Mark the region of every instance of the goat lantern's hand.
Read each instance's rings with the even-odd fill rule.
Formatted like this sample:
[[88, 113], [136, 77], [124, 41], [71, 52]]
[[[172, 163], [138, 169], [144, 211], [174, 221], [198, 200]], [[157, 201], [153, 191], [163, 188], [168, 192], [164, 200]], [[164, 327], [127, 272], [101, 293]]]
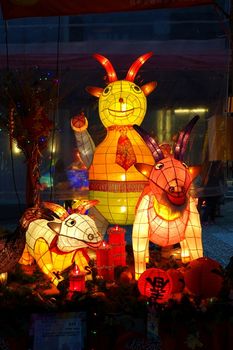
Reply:
[[135, 264], [135, 276], [137, 279], [146, 268], [146, 260], [149, 256], [148, 251], [149, 240], [158, 245], [163, 247], [179, 243], [181, 244], [181, 256], [183, 261], [191, 260], [203, 255], [200, 220], [194, 201], [189, 194], [190, 185], [193, 179], [188, 167], [184, 162], [184, 155], [191, 131], [199, 117], [195, 116], [179, 134], [177, 141], [174, 146], [173, 153], [168, 153], [164, 154], [158, 143], [140, 127], [136, 125], [134, 127], [144, 140], [152, 152], [155, 162], [154, 166], [142, 163], [134, 164], [138, 171], [148, 178], [148, 184], [141, 196], [137, 206], [136, 215], [133, 227], [133, 245]]

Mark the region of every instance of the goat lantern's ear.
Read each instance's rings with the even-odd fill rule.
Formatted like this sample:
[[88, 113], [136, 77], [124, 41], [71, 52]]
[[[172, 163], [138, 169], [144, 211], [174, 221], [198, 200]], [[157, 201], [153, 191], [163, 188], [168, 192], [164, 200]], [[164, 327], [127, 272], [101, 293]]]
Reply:
[[48, 222], [47, 225], [54, 233], [59, 234], [60, 234], [61, 228], [61, 223], [57, 222]]
[[190, 166], [189, 168], [189, 172], [192, 178], [193, 181], [201, 172], [202, 168], [202, 166], [201, 165], [198, 165], [194, 166]]
[[144, 93], [146, 97], [147, 96], [152, 92], [154, 91], [157, 85], [157, 82], [153, 81], [148, 83], [147, 83], [142, 86], [141, 85], [141, 89]]
[[89, 87], [86, 87], [86, 91], [93, 96], [97, 97], [98, 98], [99, 98], [103, 91], [103, 88], [91, 86], [87, 86]]
[[153, 168], [153, 166], [148, 164], [142, 163], [135, 163], [134, 165], [137, 170], [143, 175], [148, 178], [150, 177], [150, 174]]

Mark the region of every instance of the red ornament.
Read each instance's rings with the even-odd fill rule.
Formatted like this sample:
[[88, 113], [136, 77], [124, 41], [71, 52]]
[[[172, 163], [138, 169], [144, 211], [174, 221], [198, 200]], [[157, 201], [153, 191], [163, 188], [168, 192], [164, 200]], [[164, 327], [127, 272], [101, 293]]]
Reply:
[[199, 258], [190, 262], [184, 272], [184, 276], [185, 284], [188, 290], [193, 294], [202, 298], [209, 298], [218, 296], [221, 290], [223, 283], [223, 277], [221, 265], [216, 261], [210, 258], [202, 257], [204, 258]]
[[153, 298], [157, 303], [165, 303], [171, 297], [172, 287], [172, 282], [167, 272], [161, 269], [155, 268], [150, 268], [143, 272], [138, 280], [138, 288], [141, 294], [149, 298]]
[[35, 112], [30, 114], [26, 117], [22, 119], [22, 124], [25, 130], [27, 130], [28, 136], [28, 138], [32, 141], [34, 141], [41, 137], [48, 137], [53, 127], [53, 122], [49, 120], [49, 119], [43, 107], [39, 107]]
[[172, 281], [172, 293], [179, 293], [183, 291], [185, 285], [184, 278], [183, 274], [177, 269], [171, 268], [167, 270], [167, 272], [169, 276]]
[[125, 244], [126, 246], [125, 237], [125, 229], [117, 225], [108, 229], [108, 241], [111, 248], [111, 256], [112, 264], [114, 267], [119, 266], [125, 266], [126, 264], [126, 255]]
[[69, 292], [84, 292], [85, 290], [85, 273], [80, 272], [77, 266], [75, 264], [74, 268], [71, 273], [69, 280]]

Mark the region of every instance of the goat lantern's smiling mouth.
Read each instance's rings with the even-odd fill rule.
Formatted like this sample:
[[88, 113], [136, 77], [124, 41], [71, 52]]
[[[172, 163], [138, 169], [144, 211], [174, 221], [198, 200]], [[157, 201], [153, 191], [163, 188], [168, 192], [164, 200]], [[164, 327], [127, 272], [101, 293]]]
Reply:
[[94, 249], [95, 248], [99, 248], [101, 246], [102, 242], [103, 241], [98, 241], [100, 242], [85, 242], [87, 246], [88, 246]]
[[127, 117], [131, 114], [133, 113], [134, 109], [135, 108], [130, 108], [132, 109], [124, 110], [118, 110], [108, 109], [110, 115], [114, 116], [115, 117]]

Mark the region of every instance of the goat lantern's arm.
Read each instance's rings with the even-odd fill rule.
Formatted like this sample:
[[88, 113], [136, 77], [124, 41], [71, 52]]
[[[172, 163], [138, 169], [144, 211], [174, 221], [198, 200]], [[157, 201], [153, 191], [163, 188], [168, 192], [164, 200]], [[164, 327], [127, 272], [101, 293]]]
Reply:
[[150, 200], [149, 196], [145, 194], [141, 199], [138, 206], [133, 227], [132, 240], [134, 254], [135, 272], [135, 279], [139, 278], [142, 272], [144, 272], [146, 268], [146, 263], [148, 259], [149, 255], [149, 230], [148, 211]]
[[78, 150], [80, 154], [82, 160], [86, 167], [89, 168], [92, 163], [95, 149], [95, 145], [87, 129], [88, 127], [88, 122], [83, 112], [78, 115], [73, 117], [71, 120], [71, 127], [75, 133], [75, 136]]

